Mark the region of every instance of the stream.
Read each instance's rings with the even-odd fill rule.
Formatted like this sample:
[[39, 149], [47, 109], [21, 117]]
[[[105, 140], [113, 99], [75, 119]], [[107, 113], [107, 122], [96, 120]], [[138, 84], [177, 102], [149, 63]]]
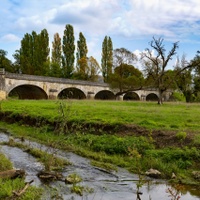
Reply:
[[[53, 191], [58, 191], [59, 195], [65, 200], [122, 200], [120, 199], [129, 200], [135, 200], [136, 196], [138, 177], [137, 175], [129, 173], [126, 169], [118, 168], [118, 172], [108, 173], [105, 171], [91, 165], [90, 160], [77, 155], [73, 153], [56, 150], [56, 155], [60, 157], [64, 158], [70, 161], [73, 164], [68, 166], [62, 171], [63, 176], [65, 177], [70, 174], [75, 173], [81, 176], [83, 181], [78, 184], [93, 189], [93, 193], [84, 192], [83, 197], [70, 192], [70, 187], [72, 186], [61, 181], [54, 181], [47, 184], [41, 182], [39, 178], [37, 177], [37, 173], [43, 169], [43, 165], [37, 161], [37, 159], [20, 149], [15, 147], [11, 147], [4, 145], [0, 145], [0, 152], [4, 153], [11, 161], [16, 169], [24, 169], [26, 172], [26, 176], [25, 181], [35, 180], [32, 184], [36, 186], [45, 188], [45, 192], [42, 198], [44, 200], [48, 200], [53, 199], [52, 196]], [[171, 187], [167, 182], [163, 180], [153, 179], [147, 178], [147, 183], [143, 185], [139, 190], [143, 193], [141, 196], [141, 200], [170, 200], [169, 194], [166, 193], [166, 189]], [[192, 187], [192, 188], [185, 186], [185, 190], [183, 194], [181, 194], [181, 200], [195, 200], [200, 199], [200, 190], [197, 188]], [[50, 148], [44, 145], [31, 141], [25, 140], [23, 143], [33, 148], [38, 148], [43, 151], [50, 153], [55, 152], [55, 149]], [[0, 142], [7, 141], [9, 140], [9, 135], [0, 132]], [[14, 139], [18, 142], [22, 142], [18, 139]]]

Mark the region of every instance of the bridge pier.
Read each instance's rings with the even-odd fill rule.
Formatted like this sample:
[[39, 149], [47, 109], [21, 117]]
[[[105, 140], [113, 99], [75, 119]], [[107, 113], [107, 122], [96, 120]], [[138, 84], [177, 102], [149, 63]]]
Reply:
[[5, 70], [2, 68], [0, 68], [0, 100], [6, 99], [5, 82]]
[[116, 98], [116, 100], [121, 101], [123, 101], [123, 95], [118, 95]]
[[58, 91], [55, 89], [49, 89], [49, 94], [48, 99], [57, 99], [57, 95]]
[[94, 92], [88, 92], [87, 95], [87, 99], [92, 100], [96, 97], [95, 96]]

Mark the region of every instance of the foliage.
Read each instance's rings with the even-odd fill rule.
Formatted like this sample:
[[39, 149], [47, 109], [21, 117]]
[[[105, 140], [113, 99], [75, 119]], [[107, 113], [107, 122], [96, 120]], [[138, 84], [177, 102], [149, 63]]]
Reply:
[[143, 81], [144, 79], [141, 71], [140, 71], [136, 68], [134, 66], [125, 64], [121, 64], [121, 65], [117, 67], [114, 69], [114, 73], [110, 76], [109, 82], [111, 87], [113, 88], [117, 88], [119, 90], [118, 94], [126, 93], [129, 91], [133, 91], [143, 86]]
[[82, 32], [80, 32], [79, 35], [79, 40], [77, 42], [77, 55], [76, 53], [77, 57], [77, 64], [79, 60], [79, 59], [83, 58], [87, 58], [88, 49], [87, 48], [86, 38], [84, 36]]
[[64, 78], [70, 78], [72, 76], [74, 68], [74, 62], [75, 58], [74, 54], [75, 50], [75, 46], [74, 41], [75, 43], [74, 31], [73, 26], [69, 24], [67, 24], [64, 31], [63, 39], [63, 43], [62, 47], [63, 53], [62, 61], [63, 75]]
[[47, 75], [47, 74], [49, 70], [49, 66], [47, 65], [49, 58], [48, 59], [49, 53], [49, 38], [48, 33], [46, 29], [44, 29], [39, 33], [41, 34], [37, 34], [34, 30], [31, 34], [26, 33], [21, 41], [21, 45], [20, 50], [15, 52], [15, 58], [20, 60], [15, 61], [20, 64], [20, 72], [22, 73], [34, 75]]
[[121, 49], [115, 49], [114, 52], [113, 56], [114, 60], [114, 72], [110, 77], [108, 81], [110, 85], [112, 88], [116, 88], [118, 92], [117, 95], [120, 95], [128, 92], [131, 91], [137, 90], [137, 89], [142, 87], [143, 83], [143, 76], [141, 72], [133, 66], [133, 64], [137, 59], [136, 55], [124, 48], [119, 48]]
[[51, 64], [49, 74], [49, 76], [60, 77], [62, 77], [61, 67], [62, 61], [62, 50], [61, 39], [58, 33], [57, 32], [54, 36], [54, 41], [52, 43], [52, 49]]
[[180, 101], [185, 102], [185, 100], [186, 102], [185, 97], [182, 93], [178, 92], [173, 92], [171, 98], [170, 96], [170, 100], [175, 101]]
[[185, 60], [185, 55], [183, 55], [181, 61], [180, 61], [178, 57], [177, 62], [175, 68], [176, 71], [182, 71], [178, 74], [180, 75], [176, 77], [175, 81], [180, 91], [184, 94], [186, 101], [187, 102], [191, 102], [193, 101], [192, 94], [193, 93], [192, 88], [192, 68], [186, 69], [183, 71], [180, 70], [185, 67], [186, 67], [187, 63], [186, 58]]
[[6, 71], [11, 72], [15, 72], [15, 68], [13, 66], [11, 61], [6, 57], [7, 53], [7, 52], [1, 49], [0, 50], [0, 68], [4, 68], [5, 70]]
[[73, 77], [73, 79], [84, 80], [92, 81], [96, 81], [98, 80], [98, 76], [100, 68], [100, 67], [96, 59], [91, 56], [92, 57], [87, 58], [83, 57], [84, 58], [79, 59], [78, 64], [79, 62], [79, 67], [78, 67], [76, 72], [74, 72]]
[[102, 75], [104, 79], [104, 82], [108, 82], [109, 79], [111, 74], [112, 74], [113, 62], [113, 46], [111, 38], [107, 36], [105, 36], [105, 37], [102, 44], [102, 56], [101, 61]]

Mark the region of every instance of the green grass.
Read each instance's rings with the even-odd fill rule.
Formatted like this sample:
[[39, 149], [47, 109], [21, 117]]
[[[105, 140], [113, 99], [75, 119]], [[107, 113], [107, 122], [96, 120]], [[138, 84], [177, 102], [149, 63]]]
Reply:
[[4, 154], [0, 153], [0, 172], [3, 171], [8, 170], [13, 168], [12, 164]]
[[161, 129], [171, 130], [171, 129], [184, 131], [185, 130], [191, 130], [193, 131], [200, 130], [199, 116], [200, 110], [200, 104], [172, 103], [165, 103], [162, 106], [158, 105], [154, 102], [132, 102], [106, 101], [102, 101], [72, 100], [60, 101], [40, 100], [6, 100], [1, 102], [1, 112], [12, 112], [14, 116], [18, 114], [25, 116], [29, 115], [29, 116], [37, 118], [38, 122], [42, 117], [47, 119], [50, 121], [54, 121], [61, 118], [61, 115], [59, 106], [59, 102], [62, 102], [62, 106], [65, 107], [65, 118], [68, 118], [69, 121], [73, 121], [81, 123], [85, 122], [89, 123], [116, 124], [133, 124], [138, 125], [152, 129]]
[[[13, 191], [15, 191], [23, 189], [25, 185], [24, 179], [19, 178], [15, 179], [10, 179], [12, 180], [6, 179], [1, 179], [0, 177], [0, 199], [16, 199], [16, 198], [13, 197]], [[42, 194], [42, 190], [43, 189], [32, 186], [30, 186], [25, 193], [18, 198], [17, 199], [22, 200], [28, 200], [32, 199], [33, 200], [39, 200]], [[3, 171], [5, 171], [13, 168], [12, 164], [8, 159], [6, 156], [1, 153], [0, 154], [0, 172]]]
[[[69, 121], [75, 122], [76, 126], [86, 123], [114, 125], [124, 124], [127, 125], [136, 125], [148, 128], [150, 132], [155, 129], [166, 130], [176, 130], [177, 134], [177, 140], [184, 140], [190, 132], [194, 132], [194, 140], [188, 146], [183, 146], [181, 141], [180, 147], [156, 149], [151, 136], [127, 136], [124, 132], [124, 136], [114, 135], [110, 135], [104, 132], [100, 135], [96, 135], [88, 134], [89, 130], [80, 130], [71, 134], [66, 135], [50, 132], [45, 123], [38, 128], [33, 128], [21, 123], [11, 124], [0, 122], [0, 126], [12, 131], [13, 136], [24, 137], [44, 143], [49, 145], [49, 141], [54, 141], [61, 149], [74, 152], [78, 154], [96, 161], [97, 166], [105, 166], [100, 162], [127, 168], [134, 173], [140, 171], [144, 172], [150, 168], [154, 168], [160, 170], [163, 178], [170, 178], [173, 171], [180, 179], [178, 180], [184, 182], [181, 177], [186, 177], [185, 180], [189, 180], [196, 183], [192, 177], [191, 172], [199, 169], [200, 155], [200, 150], [197, 148], [200, 143], [200, 139], [199, 135], [200, 126], [199, 122], [200, 104], [172, 103], [166, 103], [162, 106], [158, 105], [154, 102], [134, 102], [104, 101], [80, 101], [76, 100], [70, 101], [50, 101], [45, 100], [37, 101], [31, 100], [27, 101], [21, 100], [9, 100], [1, 102], [1, 112], [11, 112], [13, 116], [21, 115], [33, 117], [39, 119], [44, 118], [50, 121], [59, 120], [62, 122]], [[64, 112], [64, 118], [61, 114], [62, 108]]]

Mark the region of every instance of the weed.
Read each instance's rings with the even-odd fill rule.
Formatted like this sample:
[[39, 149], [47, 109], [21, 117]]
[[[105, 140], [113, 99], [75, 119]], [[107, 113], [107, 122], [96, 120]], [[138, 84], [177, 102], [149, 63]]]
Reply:
[[70, 174], [66, 177], [65, 182], [69, 184], [74, 184], [78, 183], [82, 181], [82, 179], [78, 174], [74, 173], [72, 174]]
[[176, 186], [167, 188], [166, 193], [168, 193], [170, 198], [172, 199], [170, 200], [179, 200], [181, 197], [181, 190], [184, 188], [180, 185], [174, 185]]
[[187, 133], [185, 132], [181, 132], [183, 131], [179, 132], [176, 134], [176, 138], [181, 141], [185, 140], [185, 139], [187, 135]]
[[72, 184], [71, 191], [73, 193], [75, 193], [81, 196], [83, 195], [83, 192], [92, 193], [93, 191], [93, 189], [86, 186], [77, 185], [78, 182], [79, 184], [82, 180], [82, 179], [78, 174], [74, 173], [75, 174], [71, 174], [67, 176], [65, 180], [66, 184]]
[[7, 170], [12, 169], [12, 164], [4, 154], [0, 153], [0, 162], [1, 160], [0, 165], [0, 171], [4, 171]]
[[72, 116], [71, 105], [72, 107], [71, 101], [59, 101], [57, 102], [58, 106], [58, 115], [57, 119], [58, 123], [57, 124], [56, 131], [59, 135], [61, 134], [65, 134], [69, 133], [69, 129], [68, 125], [70, 120], [71, 114]]

